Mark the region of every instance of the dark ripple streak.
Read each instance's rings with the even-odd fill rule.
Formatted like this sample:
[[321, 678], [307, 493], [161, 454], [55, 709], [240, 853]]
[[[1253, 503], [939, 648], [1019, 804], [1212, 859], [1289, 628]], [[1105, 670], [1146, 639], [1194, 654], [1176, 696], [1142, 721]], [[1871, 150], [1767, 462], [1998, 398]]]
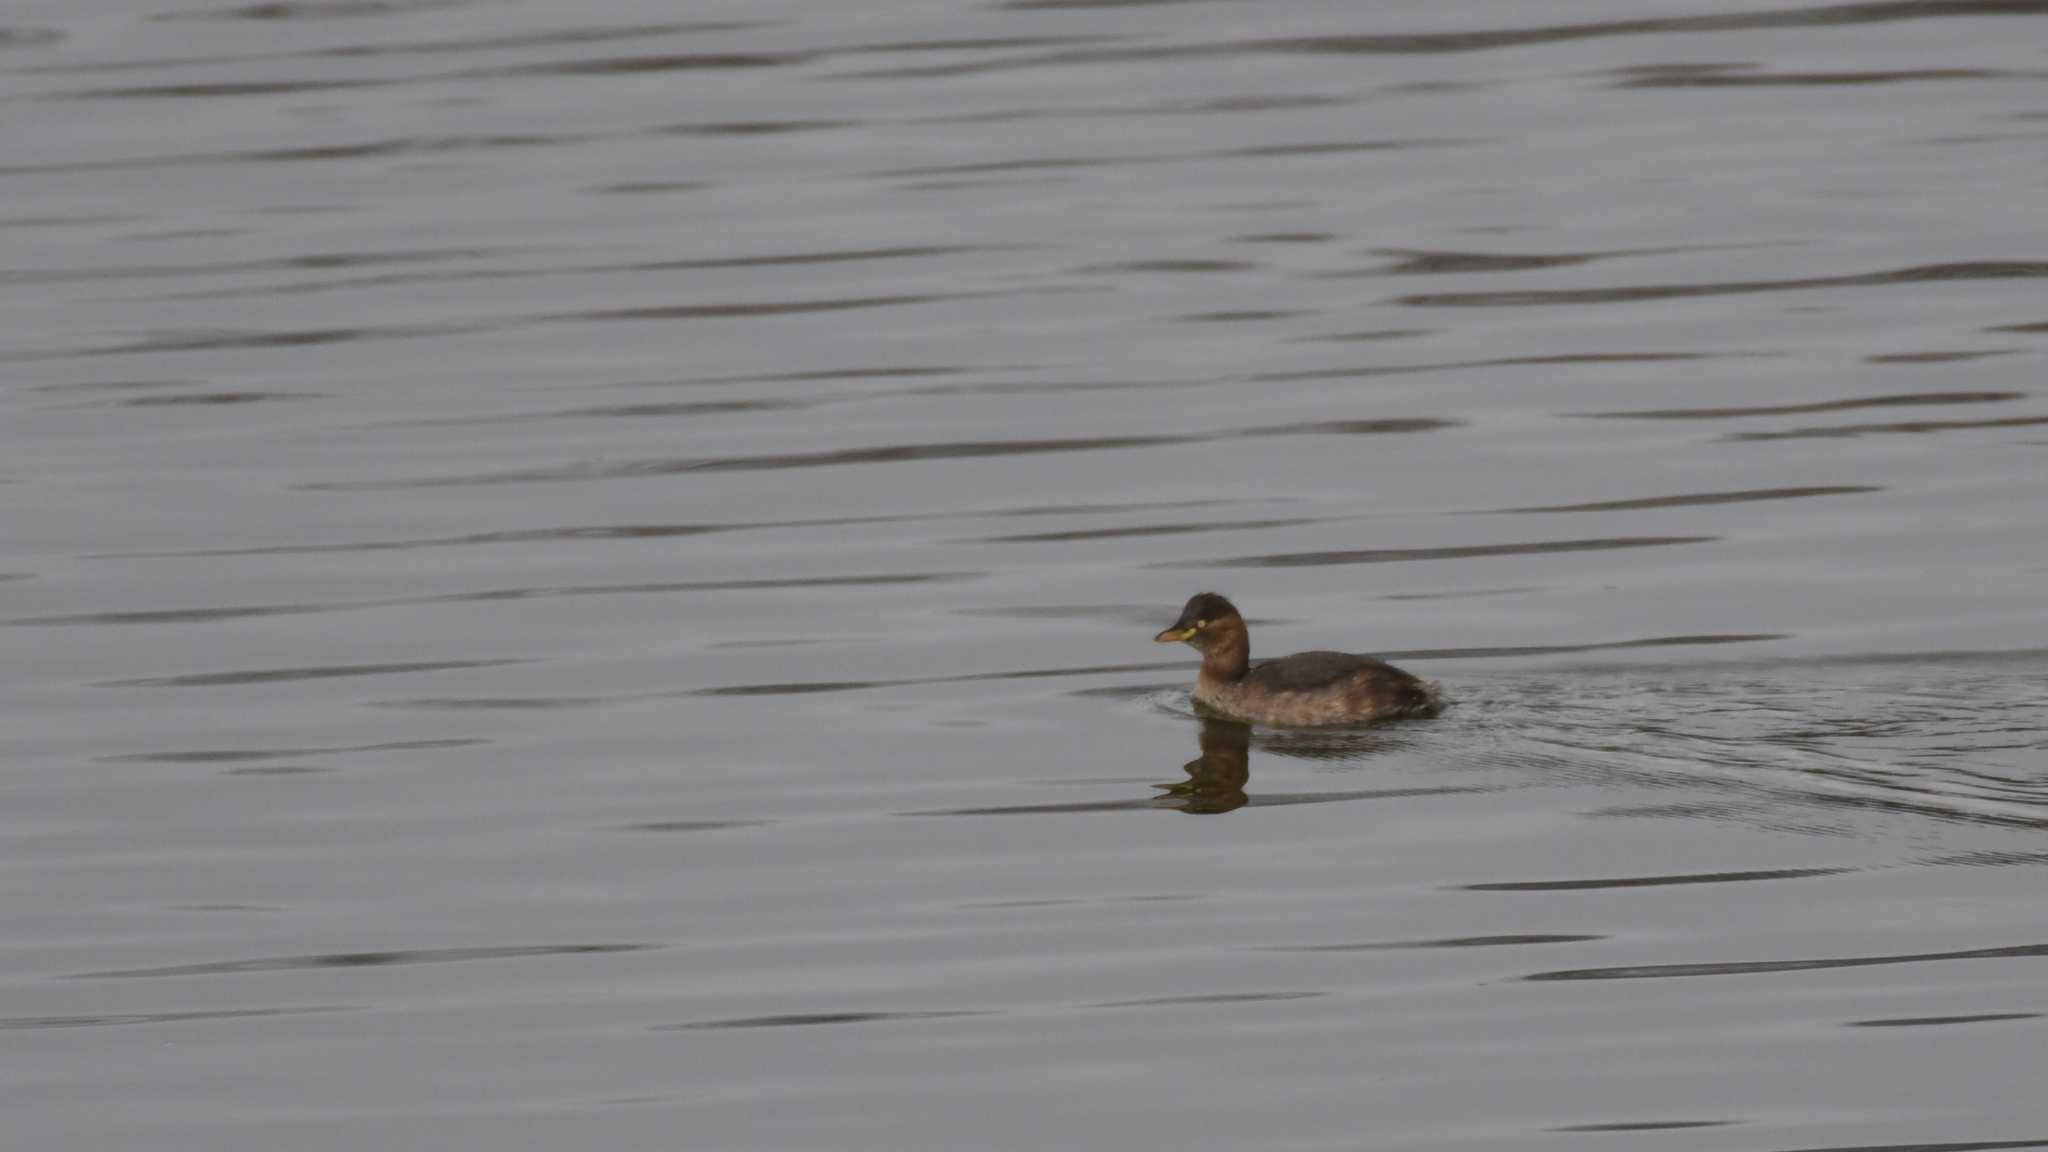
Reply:
[[1285, 382], [1331, 380], [1431, 373], [1482, 368], [1592, 364], [1665, 363], [1754, 356], [1758, 353], [1598, 353], [1511, 357], [1474, 360], [1261, 373], [1248, 378], [1262, 382]]
[[[503, 588], [384, 600], [75, 614], [19, 618], [0, 623], [12, 627], [43, 627], [204, 623], [268, 616], [352, 611], [440, 603], [461, 603], [620, 595], [658, 595], [691, 592], [752, 591], [803, 588], [885, 586], [977, 579], [983, 573], [959, 572], [661, 582], [633, 584]], [[380, 671], [430, 670], [411, 665], [394, 667], [364, 666], [365, 672], [335, 671], [333, 675], [369, 674]], [[121, 681], [118, 686], [133, 686], [142, 681]], [[519, 663], [515, 660], [484, 663]]]
[[92, 687], [207, 687], [382, 675], [502, 666], [526, 662], [518, 659], [434, 661], [362, 665], [346, 665], [247, 670], [97, 682]]
[[1513, 934], [1507, 935], [1464, 937], [1426, 940], [1273, 946], [1265, 950], [1293, 952], [1349, 952], [1444, 949], [1454, 948], [1515, 947], [1529, 945], [1580, 943], [1604, 940], [1605, 936], [1582, 934]]
[[1670, 964], [1578, 969], [1536, 973], [1521, 978], [1527, 981], [1562, 981], [1621, 980], [1812, 971], [1958, 960], [2048, 957], [2048, 943], [1947, 952], [1793, 960]]
[[2025, 398], [2029, 393], [2014, 391], [1954, 391], [1913, 393], [1848, 398], [1830, 401], [1775, 405], [1593, 412], [1576, 414], [1586, 418], [1680, 420], [1739, 418], [1757, 416], [1806, 414], [1876, 407], [1928, 406], [2006, 402]]
[[[850, 78], [931, 78], [1033, 68], [1189, 60], [1258, 54], [1354, 55], [1421, 55], [1481, 52], [1592, 39], [1797, 28], [1839, 27], [1958, 17], [2030, 16], [2048, 13], [2044, 0], [1878, 0], [1866, 2], [1787, 10], [1767, 10], [1468, 31], [1313, 36], [1059, 52], [1003, 60], [855, 73]], [[1059, 0], [1009, 0], [1008, 7], [1071, 6]]]
[[1830, 438], [1849, 438], [1874, 434], [1900, 434], [1913, 435], [1948, 431], [2030, 427], [2048, 424], [2048, 415], [1979, 420], [1921, 421], [1809, 427], [1769, 432], [1731, 433], [1722, 438], [1729, 441], [1750, 442], [1795, 439]]
[[1511, 544], [1289, 553], [1232, 557], [1214, 560], [1161, 562], [1149, 567], [1166, 568], [1294, 567], [1380, 563], [1593, 551], [1695, 544], [1719, 540], [1717, 536], [1644, 536], [1532, 542]]
[[69, 979], [134, 979], [317, 969], [377, 967], [539, 957], [605, 954], [652, 950], [660, 945], [625, 943], [617, 944], [534, 945], [316, 954], [204, 963], [153, 968], [77, 973]]
[[1419, 307], [1523, 307], [1633, 302], [1683, 298], [1839, 288], [1984, 280], [2024, 279], [2048, 277], [2048, 261], [1991, 261], [1918, 266], [1882, 272], [1825, 277], [1676, 285], [1642, 285], [1607, 288], [1421, 294], [1396, 297], [1390, 303]]
[[172, 1012], [30, 1017], [0, 1019], [0, 1030], [34, 1030], [181, 1023], [290, 1016], [345, 1011], [346, 1007], [337, 1004], [296, 1007], [181, 1011]]
[[252, 749], [218, 749], [127, 754], [99, 758], [100, 762], [113, 763], [132, 762], [143, 763], [212, 764], [313, 757], [349, 754], [440, 749], [488, 744], [488, 740], [473, 738], [446, 738], [402, 741], [349, 746]]
[[1848, 1022], [1846, 1026], [1864, 1028], [1921, 1027], [2036, 1019], [2041, 1018], [2041, 1013], [2015, 1012], [2004, 1013], [1862, 1020]]
[[1400, 434], [1431, 431], [1458, 426], [1456, 421], [1430, 418], [1394, 418], [1315, 422], [1206, 433], [1146, 434], [1043, 440], [999, 440], [911, 444], [753, 456], [642, 460], [418, 479], [325, 482], [299, 486], [307, 490], [376, 490], [454, 487], [515, 483], [565, 482], [725, 472], [790, 469], [935, 460], [972, 459], [1198, 444], [1230, 439], [1282, 436]]
[[1863, 485], [1835, 485], [1744, 490], [1629, 499], [1567, 505], [1532, 506], [1501, 509], [1497, 512], [1519, 514], [1658, 509], [1676, 507], [1701, 506], [1850, 494], [1862, 494], [1882, 491], [1882, 487]]
[[895, 1012], [877, 1011], [855, 1012], [822, 1012], [735, 1018], [652, 1026], [655, 1031], [719, 1030], [815, 1026], [909, 1020], [938, 1019], [990, 1014], [986, 1011], [968, 1010], [932, 1010]]
[[1478, 883], [1459, 886], [1460, 890], [1503, 892], [1552, 892], [1744, 882], [1811, 878], [1838, 875], [1855, 871], [1847, 868], [1803, 868], [1730, 872], [1663, 875], [1612, 878]]

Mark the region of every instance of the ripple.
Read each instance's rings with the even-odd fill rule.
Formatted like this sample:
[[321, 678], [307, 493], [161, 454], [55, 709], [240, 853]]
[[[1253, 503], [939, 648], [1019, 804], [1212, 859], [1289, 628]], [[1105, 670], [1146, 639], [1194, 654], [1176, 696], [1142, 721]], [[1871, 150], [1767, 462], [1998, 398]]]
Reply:
[[1964, 1024], [2039, 1019], [2042, 1014], [2027, 1012], [1989, 1013], [1984, 1014], [1862, 1020], [1846, 1022], [1848, 1027], [1876, 1028], [1941, 1026]]
[[652, 1026], [654, 1031], [713, 1030], [798, 1027], [931, 1019], [940, 1019], [990, 1014], [985, 1011], [967, 1010], [890, 1012], [880, 1011], [805, 1013], [734, 1018]]
[[0, 50], [20, 47], [49, 45], [63, 41], [67, 36], [62, 30], [51, 28], [16, 26], [0, 26]]
[[944, 365], [879, 365], [875, 366], [795, 371], [739, 376], [714, 377], [686, 383], [718, 384], [771, 383], [938, 377], [962, 375], [970, 369]]
[[428, 55], [533, 48], [556, 48], [566, 45], [626, 40], [643, 41], [667, 36], [696, 35], [771, 28], [771, 22], [754, 20], [697, 20], [644, 25], [623, 25], [553, 28], [527, 33], [511, 33], [487, 36], [469, 36], [440, 40], [410, 38], [403, 41], [377, 44], [354, 44], [307, 50], [305, 56], [375, 57], [390, 55]]
[[719, 696], [796, 695], [841, 692], [902, 685], [921, 682], [913, 680], [850, 680], [846, 681], [820, 681], [740, 685], [699, 690], [696, 695]]
[[1096, 529], [1086, 529], [994, 536], [977, 538], [978, 543], [999, 543], [1069, 542], [1124, 538], [1136, 538], [1200, 533], [1242, 531], [1305, 525], [1323, 522], [1312, 518], [1293, 519], [1195, 522]]
[[[947, 245], [917, 245], [770, 254], [716, 258], [698, 258], [636, 263], [623, 266], [634, 271], [707, 270], [854, 263], [924, 258], [934, 256], [985, 253], [1014, 250], [1009, 246], [964, 244]], [[586, 271], [611, 271], [611, 266], [594, 266]]]
[[1665, 255], [1687, 249], [1629, 249], [1572, 253], [1520, 254], [1438, 250], [1374, 249], [1375, 254], [1396, 258], [1393, 263], [1375, 268], [1320, 274], [1322, 277], [1339, 278], [1392, 275], [1491, 274], [1578, 266], [1597, 261], [1634, 256]]
[[1728, 433], [1723, 440], [1748, 442], [1818, 438], [1852, 438], [1865, 435], [1902, 434], [1915, 435], [1948, 431], [2027, 427], [2048, 424], [2048, 416], [2033, 416], [1982, 420], [1916, 421], [1809, 427], [1765, 432]]
[[722, 830], [764, 826], [770, 822], [761, 820], [679, 820], [641, 823], [622, 826], [622, 830], [638, 832], [679, 833]]
[[2000, 70], [1976, 69], [1939, 69], [1771, 73], [1744, 71], [1754, 65], [1683, 65], [1625, 69], [1612, 87], [1619, 89], [1799, 87], [1866, 86], [1928, 81], [2033, 78], [2029, 74]]
[[1787, 960], [1666, 964], [1566, 970], [1538, 973], [1522, 977], [1526, 981], [1624, 980], [1813, 971], [1961, 960], [2048, 957], [2048, 943], [1945, 952]]
[[[1957, 17], [2026, 16], [2048, 12], [2042, 0], [1878, 0], [1786, 10], [1768, 10], [1437, 32], [1306, 36], [1054, 52], [933, 67], [855, 74], [864, 77], [919, 78], [970, 75], [1002, 71], [1202, 59], [1246, 55], [1435, 55], [1499, 51], [1525, 46], [1621, 37], [1652, 37], [1790, 28], [1841, 27]], [[1059, 4], [1062, 0], [1010, 0], [1018, 4]]]
[[1954, 391], [1894, 394], [1807, 403], [1736, 407], [1692, 408], [1597, 412], [1576, 414], [1586, 418], [1679, 420], [1736, 418], [1755, 416], [1818, 413], [1876, 407], [1896, 407], [2007, 402], [2025, 398], [2029, 393], [2013, 391]]
[[803, 588], [885, 586], [934, 583], [977, 579], [985, 574], [976, 572], [946, 572], [804, 577], [773, 577], [742, 579], [631, 584], [517, 588], [450, 594], [427, 598], [422, 602], [455, 602], [611, 595], [667, 594], [685, 592], [781, 590]]
[[1610, 288], [1469, 292], [1409, 295], [1395, 298], [1391, 303], [1419, 307], [1529, 307], [1649, 301], [1669, 299], [1838, 288], [1989, 280], [2048, 278], [2048, 261], [1986, 261], [1916, 266], [1880, 272], [1824, 277], [1697, 284], [1638, 285]]
[[528, 49], [557, 49], [568, 45], [627, 40], [642, 41], [661, 37], [739, 31], [769, 27], [765, 21], [708, 20], [659, 24], [551, 28], [530, 32], [437, 39], [415, 36], [396, 42], [371, 43], [351, 42], [325, 47], [203, 56], [181, 55], [174, 58], [134, 57], [116, 60], [78, 61], [36, 68], [29, 71], [68, 74], [146, 71], [202, 65], [246, 65], [263, 62], [320, 59], [374, 59], [388, 57], [429, 56]]
[[[888, 514], [774, 521], [744, 521], [680, 524], [619, 524], [573, 525], [533, 529], [514, 529], [454, 536], [327, 543], [260, 545], [234, 548], [88, 554], [88, 559], [107, 560], [187, 558], [368, 552], [551, 542], [662, 540], [723, 532], [897, 523], [946, 518], [951, 514]], [[1136, 510], [1175, 505], [1138, 504], [1056, 509], [1052, 512]], [[961, 515], [1023, 515], [1040, 513], [999, 510]], [[946, 574], [918, 574], [925, 579], [945, 578]]]
[[144, 85], [75, 90], [61, 94], [64, 99], [90, 100], [145, 99], [195, 99], [290, 95], [302, 93], [333, 91], [376, 86], [376, 81], [337, 81], [262, 81]]
[[832, 130], [859, 126], [861, 121], [825, 119], [800, 119], [796, 120], [763, 120], [698, 122], [668, 125], [653, 130], [654, 134], [669, 135], [727, 137], [744, 137], [788, 134]]
[[606, 944], [538, 945], [316, 954], [274, 957], [151, 968], [77, 973], [69, 979], [130, 979], [232, 974], [254, 972], [417, 965], [535, 957], [606, 954], [653, 950], [660, 945], [629, 943]]
[[1379, 342], [1420, 337], [1432, 334], [1435, 330], [1431, 329], [1406, 328], [1366, 330], [1299, 337], [1298, 342], [1311, 343], [1356, 343]]
[[1232, 323], [1253, 322], [1296, 317], [1311, 314], [1307, 312], [1274, 310], [1238, 310], [1187, 314], [1175, 317], [1176, 321], [1186, 323]]
[[[95, 613], [19, 618], [0, 623], [12, 627], [190, 624], [272, 616], [322, 613], [434, 604], [621, 595], [659, 595], [690, 592], [753, 591], [799, 588], [882, 586], [975, 579], [983, 574], [965, 572], [774, 578], [578, 586], [503, 588], [389, 600]], [[311, 546], [300, 549], [278, 549], [274, 551], [308, 551], [337, 550]], [[0, 573], [0, 580], [29, 578]]]
[[441, 749], [489, 744], [488, 740], [476, 738], [450, 738], [391, 742], [344, 746], [243, 749], [215, 749], [127, 754], [97, 758], [101, 763], [125, 763], [218, 764], [364, 753]]
[[1210, 0], [1001, 0], [995, 7], [1000, 9], [1023, 10], [1048, 10], [1093, 9], [1149, 7], [1212, 2]]
[[2018, 354], [2027, 350], [2015, 348], [2000, 348], [1976, 350], [1939, 350], [1867, 356], [1866, 362], [1876, 364], [1917, 364], [1962, 362]]
[[[1220, 150], [1167, 153], [1130, 153], [1100, 156], [1056, 156], [903, 167], [871, 171], [868, 175], [880, 179], [1012, 174], [1020, 172], [1057, 171], [1270, 157], [1383, 152], [1445, 147], [1471, 143], [1463, 139], [1430, 137], [1314, 142], [1252, 146]], [[901, 70], [900, 74], [923, 70]]]
[[1295, 1001], [1322, 997], [1328, 994], [1320, 991], [1267, 991], [1263, 992], [1195, 994], [1104, 1002], [1091, 1005], [1096, 1008], [1116, 1008], [1194, 1006]]
[[1076, 274], [1084, 275], [1162, 273], [1208, 273], [1246, 271], [1260, 267], [1254, 262], [1216, 259], [1149, 259], [1087, 265], [1074, 270]]
[[1709, 493], [1700, 493], [1566, 505], [1534, 506], [1499, 509], [1494, 512], [1516, 514], [1630, 510], [1713, 505], [1849, 494], [1861, 494], [1883, 491], [1882, 487], [1859, 485], [1834, 485], [1743, 490]]
[[1232, 557], [1215, 560], [1162, 562], [1149, 567], [1166, 568], [1293, 567], [1364, 564], [1596, 551], [1695, 544], [1719, 540], [1716, 536], [1643, 536], [1531, 542], [1510, 544], [1288, 553]]
[[[127, 298], [142, 301], [260, 298], [424, 284], [439, 285], [511, 280], [529, 282], [551, 277], [662, 273], [679, 271], [853, 263], [926, 258], [933, 256], [1001, 250], [992, 246], [930, 245], [718, 257], [551, 265], [547, 267], [441, 268], [415, 272], [395, 272], [353, 277], [325, 277], [316, 280], [149, 294]], [[730, 318], [829, 311], [875, 305], [857, 300], [691, 305], [683, 313], [669, 307], [654, 309], [665, 317]], [[79, 272], [17, 274], [17, 278], [68, 280], [123, 279], [120, 268]], [[191, 276], [216, 272], [218, 268], [188, 265], [148, 270], [145, 275]], [[566, 322], [589, 318], [620, 318], [615, 313], [526, 316], [527, 323]], [[639, 319], [647, 309], [631, 309], [627, 318]], [[261, 271], [260, 267], [228, 267], [226, 271]]]
[[354, 19], [404, 15], [471, 5], [477, 0], [260, 0], [254, 3], [222, 8], [159, 13], [150, 18], [161, 21], [228, 20], [266, 21]]
[[1638, 1121], [1594, 1123], [1553, 1128], [1548, 1131], [1564, 1133], [1591, 1133], [1684, 1130], [1728, 1126], [1738, 1122], [1725, 1120], [1648, 1120]]
[[441, 155], [478, 151], [544, 147], [588, 142], [589, 136], [518, 135], [459, 135], [435, 137], [392, 137], [358, 142], [221, 152], [163, 154], [117, 158], [0, 166], [0, 176], [158, 169], [174, 167], [209, 167], [222, 164], [252, 163], [271, 164], [345, 161], [377, 157]]
[[[1490, 659], [1563, 655], [1662, 647], [1753, 643], [1788, 639], [1791, 633], [1758, 633], [1754, 634], [1703, 634], [1651, 637], [1628, 640], [1574, 644], [1501, 646], [1398, 650], [1381, 652], [1381, 658], [1393, 661], [1463, 659]], [[1069, 695], [1087, 698], [1133, 699], [1184, 689], [1182, 684], [1138, 684], [1096, 687], [1074, 690]], [[1187, 662], [1133, 667], [1132, 671], [1172, 668], [1192, 669], [1196, 666]], [[1173, 709], [1185, 713], [1185, 708]]]
[[701, 319], [740, 319], [886, 308], [969, 298], [967, 294], [931, 294], [927, 295], [894, 295], [817, 299], [650, 306], [540, 315], [532, 318], [536, 322], [567, 323], [662, 321]]
[[123, 344], [73, 350], [58, 355], [77, 358], [234, 350], [292, 349], [378, 340], [415, 339], [479, 332], [500, 326], [496, 322], [458, 324], [393, 325], [378, 327], [274, 330], [215, 330], [168, 333]]
[[1114, 620], [1140, 626], [1159, 615], [1158, 606], [1143, 604], [1118, 604], [1100, 605], [1077, 604], [1073, 605], [983, 605], [954, 609], [954, 615], [1039, 620], [1099, 619]]
[[2010, 1149], [2048, 1148], [2048, 1138], [2033, 1140], [1968, 1141], [1943, 1143], [1917, 1142], [1906, 1144], [1870, 1145], [1786, 1149], [1781, 1152], [1999, 1152]]
[[1270, 232], [1239, 235], [1229, 238], [1234, 243], [1304, 245], [1325, 243], [1338, 239], [1338, 234], [1326, 232]]
[[[1600, 353], [1529, 356], [1353, 368], [1305, 370], [1254, 374], [1249, 379], [1262, 382], [1285, 382], [1350, 379], [1499, 367], [1683, 362], [1756, 355], [1752, 353], [1719, 354], [1709, 353], [1642, 352], [1638, 353]], [[1325, 340], [1377, 339], [1426, 334], [1428, 330], [1398, 330], [1387, 334], [1379, 333], [1317, 338]]]
[[373, 702], [368, 706], [377, 708], [440, 711], [526, 711], [569, 710], [617, 703], [620, 697], [494, 697], [490, 698], [416, 698]]
[[578, 77], [589, 76], [660, 74], [673, 72], [743, 70], [791, 66], [806, 63], [818, 57], [816, 53], [700, 52], [593, 58], [585, 60], [560, 60], [473, 70], [454, 74], [452, 78], [504, 78], [542, 76]]
[[727, 472], [774, 470], [1039, 455], [1200, 444], [1229, 439], [1285, 436], [1399, 434], [1431, 431], [1458, 426], [1456, 421], [1431, 418], [1389, 418], [1278, 425], [1210, 433], [1140, 434], [1063, 439], [938, 442], [749, 456], [635, 460], [427, 478], [330, 482], [301, 485], [304, 490], [371, 490], [433, 488], [522, 483], [569, 482]]
[[1496, 882], [1459, 885], [1458, 890], [1502, 892], [1551, 892], [1733, 883], [1812, 878], [1846, 874], [1856, 871], [1848, 868], [1800, 868], [1787, 869], [1656, 875], [1607, 878]]
[[1606, 936], [1578, 934], [1513, 934], [1402, 941], [1273, 946], [1265, 950], [1296, 952], [1343, 952], [1444, 949], [1452, 948], [1515, 947], [1533, 945], [1579, 943], [1603, 940]]
[[649, 181], [625, 182], [594, 186], [588, 190], [601, 195], [653, 195], [701, 191], [711, 186], [708, 182], [685, 180]]
[[347, 1011], [348, 1007], [339, 1005], [315, 1005], [315, 1006], [167, 1012], [0, 1018], [0, 1030], [35, 1030], [144, 1025], [277, 1017]]
[[234, 406], [281, 401], [294, 401], [318, 398], [325, 394], [244, 391], [240, 392], [212, 392], [136, 397], [118, 402], [123, 407], [201, 407]]
[[[653, 419], [709, 416], [748, 413], [796, 411], [813, 407], [822, 402], [779, 399], [751, 399], [744, 400], [660, 402], [610, 405], [486, 416], [435, 417], [394, 421], [372, 426], [394, 428], [469, 427], [581, 419]], [[722, 530], [716, 526], [695, 526], [705, 531]]]
[[97, 682], [92, 687], [196, 687], [253, 684], [412, 673], [503, 666], [526, 662], [518, 659], [433, 661], [402, 663], [321, 666], [247, 670]]

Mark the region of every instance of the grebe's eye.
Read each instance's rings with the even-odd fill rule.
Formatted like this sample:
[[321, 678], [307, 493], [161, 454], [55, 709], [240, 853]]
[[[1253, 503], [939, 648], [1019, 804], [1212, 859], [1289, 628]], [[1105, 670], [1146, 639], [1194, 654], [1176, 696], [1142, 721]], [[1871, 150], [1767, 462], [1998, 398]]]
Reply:
[[1207, 620], [1198, 620], [1195, 624], [1195, 629], [1200, 630], [1205, 629], [1208, 622]]

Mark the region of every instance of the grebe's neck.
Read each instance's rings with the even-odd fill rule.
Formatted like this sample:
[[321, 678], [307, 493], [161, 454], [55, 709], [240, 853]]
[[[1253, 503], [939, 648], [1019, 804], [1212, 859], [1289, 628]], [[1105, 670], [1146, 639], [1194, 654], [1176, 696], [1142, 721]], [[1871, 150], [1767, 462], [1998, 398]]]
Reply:
[[1222, 632], [1204, 652], [1204, 661], [1199, 674], [1201, 679], [1222, 683], [1234, 682], [1243, 678], [1250, 668], [1248, 632], [1241, 625]]

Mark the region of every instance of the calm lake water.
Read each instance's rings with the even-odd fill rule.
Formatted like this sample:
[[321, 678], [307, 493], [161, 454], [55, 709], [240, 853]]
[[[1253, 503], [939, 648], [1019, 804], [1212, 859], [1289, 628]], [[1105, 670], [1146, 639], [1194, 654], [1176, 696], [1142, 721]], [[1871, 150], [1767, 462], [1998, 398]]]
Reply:
[[[0, 1098], [10, 1145], [27, 1149], [1474, 1149], [1949, 1150], [2048, 1147], [2048, 597], [2048, 3], [1765, 0], [1389, 3], [1109, 0], [609, 0], [21, 0], [0, 13], [0, 862]], [[1259, 652], [1371, 650], [1445, 685], [1442, 718], [1353, 733], [1245, 732], [1191, 715], [1189, 653], [1149, 642], [1196, 590], [1243, 605]]]

